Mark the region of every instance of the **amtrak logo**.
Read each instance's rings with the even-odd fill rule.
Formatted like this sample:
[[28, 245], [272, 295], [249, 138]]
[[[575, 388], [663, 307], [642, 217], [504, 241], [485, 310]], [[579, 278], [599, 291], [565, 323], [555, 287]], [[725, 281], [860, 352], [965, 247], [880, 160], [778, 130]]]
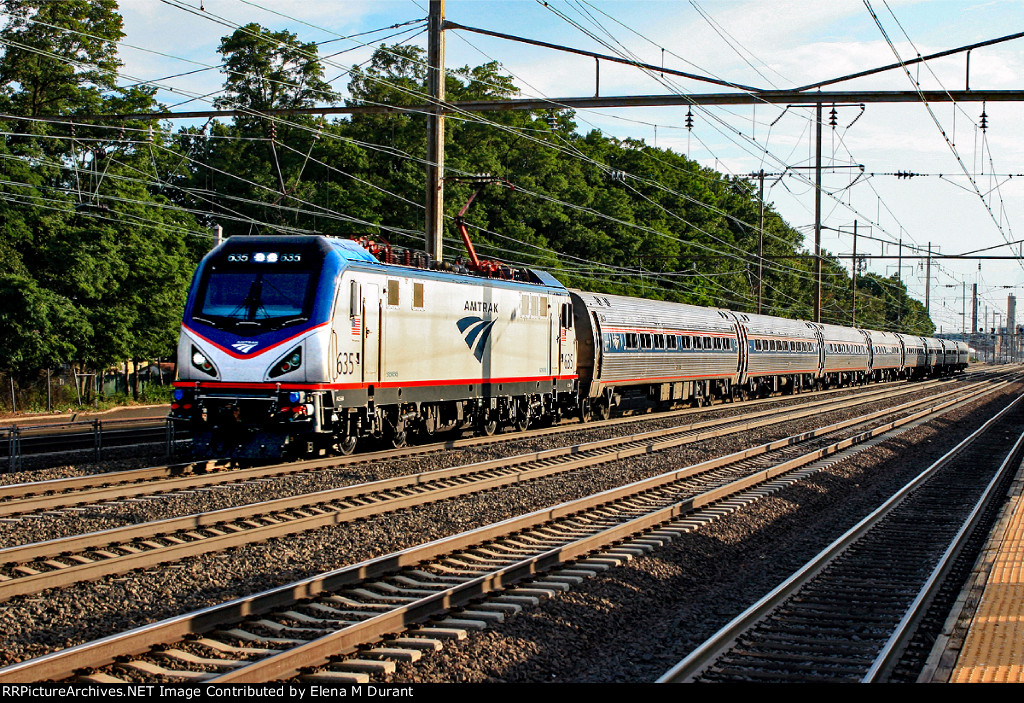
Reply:
[[244, 354], [249, 352], [256, 347], [260, 343], [257, 341], [239, 341], [231, 345], [233, 348]]
[[483, 352], [491, 333], [495, 320], [486, 321], [479, 317], [464, 317], [457, 322], [457, 326], [464, 336], [468, 347], [472, 350], [475, 357], [478, 361], [482, 361]]

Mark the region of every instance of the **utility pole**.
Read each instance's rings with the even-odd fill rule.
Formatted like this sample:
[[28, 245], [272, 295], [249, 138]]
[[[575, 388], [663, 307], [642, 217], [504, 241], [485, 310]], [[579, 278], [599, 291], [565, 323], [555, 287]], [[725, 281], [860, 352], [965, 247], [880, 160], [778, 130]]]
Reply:
[[430, 0], [428, 23], [428, 90], [431, 102], [427, 123], [426, 243], [426, 252], [437, 261], [443, 260], [444, 205], [443, 180], [444, 176], [445, 128], [443, 105], [446, 97], [445, 80], [444, 0]]
[[764, 183], [765, 173], [763, 168], [758, 171], [759, 185], [760, 219], [759, 230], [758, 261], [758, 280], [757, 303], [757, 313], [762, 314], [763, 286], [763, 249], [764, 227], [764, 215], [765, 211], [764, 198]]
[[1016, 360], [1016, 344], [1017, 340], [1016, 331], [1016, 297], [1012, 294], [1008, 294], [1007, 305], [1006, 329], [1009, 337], [1008, 344], [1008, 361], [1012, 362]]
[[855, 218], [854, 223], [853, 233], [852, 282], [853, 286], [852, 295], [852, 322], [851, 326], [856, 327], [856, 312], [858, 260], [857, 259], [857, 221]]
[[928, 244], [928, 253], [926, 269], [926, 299], [925, 303], [926, 309], [926, 313], [930, 315], [930, 280], [931, 258], [931, 241]]
[[815, 322], [821, 323], [822, 270], [821, 249], [821, 208], [822, 174], [822, 102], [818, 101], [816, 105], [816, 161], [815, 170], [816, 176], [815, 199], [815, 290], [813, 311]]
[[977, 293], [977, 283], [972, 284], [972, 334], [978, 332], [978, 316]]

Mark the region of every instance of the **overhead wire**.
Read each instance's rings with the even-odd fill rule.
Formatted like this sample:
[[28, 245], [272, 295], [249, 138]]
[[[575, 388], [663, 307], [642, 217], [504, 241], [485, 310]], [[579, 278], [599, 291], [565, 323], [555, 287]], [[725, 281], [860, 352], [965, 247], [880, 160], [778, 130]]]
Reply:
[[[169, 5], [176, 6], [181, 5], [178, 3], [174, 0], [161, 0]], [[216, 18], [220, 23], [226, 26], [234, 26], [230, 22], [220, 19], [221, 18]], [[494, 126], [503, 127], [502, 125], [494, 125], [494, 122], [486, 121]], [[709, 235], [711, 234], [704, 232], [714, 239], [714, 235]], [[255, 5], [255, 3], [246, 3], [251, 5]], [[241, 26], [237, 28], [244, 30]], [[728, 243], [721, 242], [720, 243], [726, 244]], [[191, 11], [191, 8], [187, 8]], [[197, 14], [194, 12], [193, 10], [193, 14]], [[476, 121], [479, 121], [478, 117]], [[746, 225], [749, 227], [749, 224]], [[594, 162], [595, 164], [598, 162]], [[698, 230], [701, 228], [697, 228]], [[745, 224], [747, 223], [742, 223]]]
[[[998, 230], [1006, 241], [1010, 241], [1013, 237], [1008, 236], [989, 205], [985, 201], [975, 180], [968, 170], [956, 147], [952, 142], [924, 94], [919, 82], [912, 76], [899, 52], [871, 5], [870, 0], [862, 0], [872, 18], [915, 90], [919, 95], [921, 102], [947, 145], [964, 174], [968, 177], [976, 194]], [[1018, 261], [1019, 265], [1024, 269], [1024, 261]]]
[[[635, 34], [639, 37], [652, 44], [655, 44], [650, 39], [629, 27], [607, 13], [603, 11], [598, 8], [594, 8], [599, 12], [606, 17], [607, 17], [621, 26]], [[869, 219], [871, 218], [866, 218], [863, 213], [857, 212], [856, 208], [853, 207], [852, 202], [846, 203], [842, 201], [835, 198], [835, 194], [828, 191], [824, 191], [824, 194], [831, 198], [836, 199], [837, 204], [840, 204], [844, 207], [852, 211], [860, 217], [869, 221], [873, 221]], [[889, 235], [893, 238], [894, 242], [896, 238], [894, 234], [890, 233], [886, 230], [884, 226], [877, 222], [872, 223], [879, 227], [880, 231], [884, 232]], [[881, 202], [882, 199], [881, 196], [873, 186], [870, 186], [875, 194], [876, 198]], [[814, 188], [814, 184], [809, 181], [809, 179], [801, 178], [802, 181], [806, 183], [810, 188]], [[890, 212], [898, 224], [898, 219], [895, 215], [891, 210], [887, 204], [885, 206]], [[736, 53], [741, 53], [740, 50], [735, 47], [733, 48], [738, 52]], [[814, 123], [812, 120], [808, 120], [808, 124]], [[680, 59], [677, 54], [672, 54]], [[662, 51], [666, 51], [666, 49], [662, 48]], [[847, 153], [849, 153], [849, 150], [847, 146]], [[796, 177], [800, 177], [793, 174], [795, 178]], [[906, 229], [901, 226], [901, 229]], [[847, 129], [850, 128], [848, 124]], [[803, 207], [802, 203], [799, 204]], [[856, 122], [856, 119], [853, 121]], [[767, 153], [767, 150], [764, 151]], [[789, 159], [785, 160], [788, 161]], [[852, 159], [852, 153], [851, 156]]]

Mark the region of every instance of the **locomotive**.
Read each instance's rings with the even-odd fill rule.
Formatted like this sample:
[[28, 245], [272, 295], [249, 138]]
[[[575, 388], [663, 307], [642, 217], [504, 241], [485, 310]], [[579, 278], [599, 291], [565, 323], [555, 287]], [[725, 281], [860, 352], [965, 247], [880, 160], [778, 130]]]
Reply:
[[606, 418], [616, 409], [687, 402], [699, 404], [876, 380], [925, 377], [967, 368], [967, 347], [964, 343], [568, 289], [546, 271], [491, 266], [475, 273], [449, 265], [434, 265], [407, 252], [400, 262], [389, 247], [384, 255], [356, 241], [318, 236], [232, 236], [208, 254], [197, 268], [187, 299], [178, 346], [178, 371], [170, 419], [191, 428], [195, 458], [268, 459], [353, 451], [360, 438], [376, 437], [402, 447], [412, 432], [424, 437], [449, 430], [474, 428], [486, 436], [509, 424], [519, 429], [569, 416]]

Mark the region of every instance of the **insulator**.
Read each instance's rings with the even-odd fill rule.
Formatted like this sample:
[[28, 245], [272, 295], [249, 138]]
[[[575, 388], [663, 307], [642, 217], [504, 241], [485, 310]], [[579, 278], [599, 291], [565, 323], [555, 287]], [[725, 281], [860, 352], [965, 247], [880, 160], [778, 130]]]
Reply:
[[688, 108], [688, 112], [686, 116], [685, 125], [688, 130], [692, 130], [693, 126], [693, 120], [692, 109]]
[[838, 113], [834, 105], [830, 111], [829, 124], [834, 130], [838, 123]]
[[983, 111], [980, 118], [980, 129], [986, 133], [988, 124], [987, 121], [987, 115], [983, 106]]

